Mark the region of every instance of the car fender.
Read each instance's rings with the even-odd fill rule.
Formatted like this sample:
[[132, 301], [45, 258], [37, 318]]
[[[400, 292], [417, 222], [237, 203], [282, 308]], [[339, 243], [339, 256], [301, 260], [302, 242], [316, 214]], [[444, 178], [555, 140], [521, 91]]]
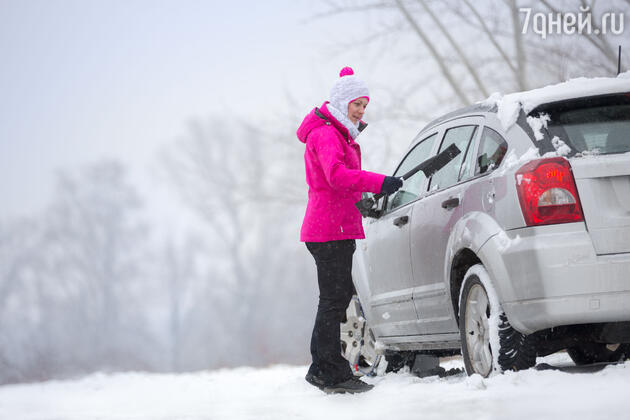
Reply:
[[488, 239], [476, 253], [487, 271], [498, 295], [500, 304], [512, 327], [524, 334], [532, 334], [534, 331], [523, 323], [519, 317], [512, 313], [511, 307], [503, 304], [505, 302], [510, 302], [517, 299], [517, 294], [512, 282], [506, 262], [505, 255], [514, 244], [518, 243], [518, 239], [511, 239], [505, 231], [501, 231]]
[[469, 249], [476, 254], [487, 241], [492, 237], [502, 232], [502, 228], [498, 224], [492, 217], [482, 212], [476, 211], [471, 212], [460, 218], [452, 230], [447, 243], [446, 253], [445, 257], [444, 278], [447, 279], [450, 287], [450, 276], [451, 268], [454, 256], [460, 251], [464, 249]]
[[[501, 301], [501, 286], [496, 283], [491, 267], [495, 262], [492, 257], [492, 253], [480, 253], [486, 243], [492, 238], [502, 233], [503, 230], [496, 220], [487, 214], [479, 211], [474, 211], [468, 213], [459, 220], [451, 231], [447, 245], [444, 266], [443, 279], [444, 277], [446, 289], [452, 292], [455, 300], [459, 294], [459, 289], [460, 285], [456, 284], [457, 291], [452, 290], [453, 282], [462, 279], [452, 279], [452, 273], [453, 263], [456, 257], [465, 250], [471, 251], [481, 262], [490, 274], [497, 292]], [[459, 301], [453, 301], [454, 309], [454, 313]], [[453, 314], [457, 317], [457, 313]]]

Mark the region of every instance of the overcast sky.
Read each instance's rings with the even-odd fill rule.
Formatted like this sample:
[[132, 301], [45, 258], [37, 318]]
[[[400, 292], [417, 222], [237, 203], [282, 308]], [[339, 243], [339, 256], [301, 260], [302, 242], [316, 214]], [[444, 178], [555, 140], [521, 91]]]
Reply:
[[327, 90], [341, 66], [355, 63], [359, 53], [325, 55], [324, 49], [355, 23], [350, 15], [313, 21], [309, 19], [322, 8], [305, 1], [131, 1], [95, 0], [64, 1], [0, 0], [0, 198], [0, 220], [37, 211], [49, 200], [56, 169], [79, 167], [105, 157], [120, 159], [131, 167], [134, 181], [147, 186], [155, 174], [156, 154], [161, 146], [186, 133], [186, 122], [193, 118], [203, 118], [213, 113], [237, 113], [252, 119], [263, 119], [286, 110], [285, 90], [313, 105], [326, 98]]

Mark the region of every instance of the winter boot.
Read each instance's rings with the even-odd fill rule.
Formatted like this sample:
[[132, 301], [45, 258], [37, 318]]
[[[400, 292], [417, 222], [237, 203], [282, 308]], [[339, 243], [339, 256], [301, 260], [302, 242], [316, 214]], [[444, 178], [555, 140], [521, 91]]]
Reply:
[[323, 391], [329, 394], [338, 393], [360, 393], [365, 392], [370, 390], [375, 386], [366, 383], [355, 377], [351, 377], [351, 378], [345, 381], [335, 384], [324, 387]]
[[309, 373], [306, 374], [305, 379], [308, 383], [322, 390], [324, 390], [325, 386], [325, 384], [323, 380], [319, 377], [309, 372]]

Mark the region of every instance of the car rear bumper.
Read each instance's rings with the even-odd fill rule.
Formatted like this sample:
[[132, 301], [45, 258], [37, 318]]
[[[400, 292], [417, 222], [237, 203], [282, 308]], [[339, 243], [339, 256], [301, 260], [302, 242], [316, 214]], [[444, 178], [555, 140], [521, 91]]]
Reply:
[[630, 253], [601, 256], [596, 255], [591, 239], [582, 222], [569, 224], [517, 229], [494, 236], [479, 250], [483, 261], [496, 286], [503, 308], [511, 323], [517, 330], [526, 333], [563, 325], [606, 322], [630, 321]]
[[630, 320], [630, 309], [628, 305], [630, 298], [630, 292], [610, 292], [610, 293], [564, 296], [525, 301], [504, 303], [503, 307], [512, 325], [521, 332], [528, 333], [557, 326], [592, 323], [626, 321]]

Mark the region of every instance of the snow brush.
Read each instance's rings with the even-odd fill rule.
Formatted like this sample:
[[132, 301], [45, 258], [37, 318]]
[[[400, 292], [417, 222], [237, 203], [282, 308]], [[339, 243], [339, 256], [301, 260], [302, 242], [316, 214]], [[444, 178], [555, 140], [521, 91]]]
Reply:
[[[438, 154], [422, 162], [400, 177], [404, 181], [416, 174], [417, 172], [422, 171], [425, 175], [428, 178], [444, 167], [458, 155], [461, 153], [460, 149], [454, 144], [451, 145]], [[377, 201], [386, 195], [385, 193], [379, 193], [369, 197], [365, 198], [355, 203], [355, 205], [363, 217], [376, 216], [376, 214], [373, 209]]]

